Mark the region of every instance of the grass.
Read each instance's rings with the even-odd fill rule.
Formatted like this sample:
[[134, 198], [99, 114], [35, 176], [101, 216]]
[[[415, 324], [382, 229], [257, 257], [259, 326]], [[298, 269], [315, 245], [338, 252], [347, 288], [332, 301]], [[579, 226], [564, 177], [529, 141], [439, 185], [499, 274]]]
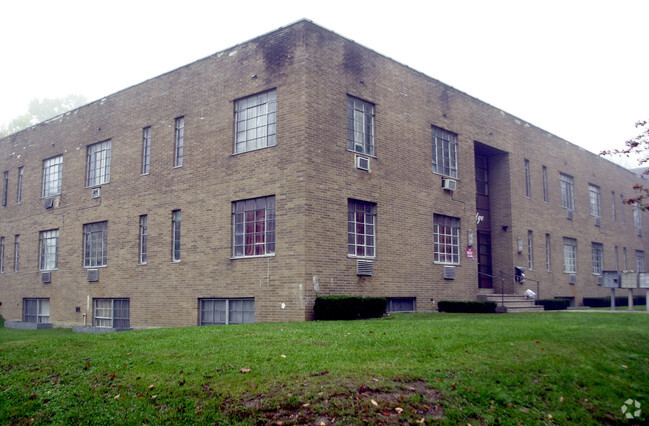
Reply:
[[528, 314], [486, 315], [439, 314], [404, 315], [365, 321], [282, 323], [160, 329], [96, 335], [76, 334], [66, 330], [17, 330], [0, 328], [0, 423], [109, 424], [211, 423], [354, 424], [366, 423], [525, 424], [609, 424], [626, 423], [620, 407], [628, 397], [649, 408], [649, 315], [613, 315], [605, 313], [548, 312]]

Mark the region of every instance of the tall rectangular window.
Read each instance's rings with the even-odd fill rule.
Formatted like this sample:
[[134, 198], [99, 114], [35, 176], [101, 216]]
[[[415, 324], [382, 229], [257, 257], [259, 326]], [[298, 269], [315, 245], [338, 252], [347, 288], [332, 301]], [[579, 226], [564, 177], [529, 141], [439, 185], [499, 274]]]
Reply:
[[573, 238], [563, 237], [564, 259], [564, 273], [577, 273], [577, 240]]
[[634, 227], [642, 230], [642, 219], [641, 215], [642, 211], [640, 207], [638, 202], [634, 203], [633, 206]]
[[592, 257], [592, 266], [593, 274], [598, 275], [602, 275], [603, 265], [603, 244], [599, 243], [593, 242], [591, 247]]
[[179, 262], [181, 259], [181, 210], [173, 210], [172, 213], [172, 262]]
[[560, 175], [561, 205], [562, 207], [570, 210], [574, 210], [574, 181], [573, 177], [562, 173]]
[[50, 158], [43, 161], [43, 174], [42, 197], [50, 197], [61, 193], [62, 165], [62, 155]]
[[0, 273], [4, 273], [5, 267], [5, 237], [3, 236], [4, 237], [0, 237]]
[[611, 193], [612, 197], [612, 213], [613, 221], [617, 221], [616, 202], [615, 192], [614, 191]]
[[46, 298], [34, 298], [32, 299], [23, 299], [23, 321], [31, 323], [50, 323], [50, 300]]
[[434, 214], [434, 262], [445, 264], [459, 264], [460, 232], [460, 219], [458, 218]]
[[530, 161], [527, 159], [524, 160], [525, 182], [526, 196], [527, 198], [531, 198], [531, 180]]
[[94, 299], [93, 323], [95, 327], [106, 328], [126, 329], [130, 327], [130, 299]]
[[644, 261], [644, 251], [640, 250], [636, 250], [636, 272], [645, 272]]
[[184, 117], [179, 117], [175, 119], [175, 125], [174, 162], [174, 167], [181, 167], [183, 163], [184, 132]]
[[3, 208], [7, 206], [8, 194], [8, 181], [9, 171], [4, 171], [3, 182], [2, 203]]
[[143, 129], [142, 142], [142, 161], [141, 174], [146, 175], [144, 174], [149, 174], [150, 170], [150, 160], [151, 138], [151, 127], [146, 127]]
[[619, 259], [619, 251], [618, 246], [615, 246], [614, 249], [615, 261], [615, 265], [616, 271], [618, 271], [620, 270]]
[[17, 185], [17, 198], [16, 203], [19, 204], [22, 202], [22, 190], [23, 186], [24, 168], [25, 167], [21, 166], [18, 168]]
[[83, 228], [84, 238], [84, 267], [93, 267], [106, 266], [107, 262], [107, 230], [108, 222], [106, 221], [87, 224], [84, 224]]
[[622, 223], [626, 223], [625, 218], [625, 210], [624, 208], [625, 204], [624, 195], [622, 194], [620, 194], [621, 203], [620, 212]]
[[348, 255], [358, 257], [375, 257], [376, 243], [376, 217], [377, 215], [375, 203], [349, 199], [348, 202]]
[[623, 270], [628, 270], [627, 253], [627, 248], [625, 247], [623, 247]]
[[233, 257], [243, 257], [269, 255], [275, 253], [275, 196], [269, 196], [244, 200], [233, 202], [232, 206], [233, 240]]
[[546, 233], [545, 236], [545, 251], [546, 265], [546, 269], [549, 273], [551, 270], [551, 243], [550, 234]]
[[528, 231], [528, 238], [527, 242], [528, 250], [528, 269], [532, 270], [533, 268], [533, 231], [529, 230]]
[[147, 264], [147, 243], [148, 227], [147, 225], [148, 219], [147, 215], [141, 215], [139, 222], [139, 264]]
[[432, 139], [433, 157], [432, 161], [433, 165], [433, 172], [436, 173], [454, 178], [458, 178], [457, 155], [457, 135], [440, 128], [433, 126], [432, 129]]
[[254, 304], [254, 299], [200, 299], [200, 325], [231, 324], [254, 323], [254, 315], [255, 311]]
[[241, 153], [276, 145], [276, 89], [266, 92], [241, 99], [235, 102], [235, 153]]
[[597, 217], [601, 217], [601, 192], [599, 186], [593, 184], [589, 184], [589, 191], [590, 213], [591, 215]]
[[15, 235], [14, 244], [14, 272], [18, 272], [19, 271], [20, 251], [20, 235]]
[[109, 183], [110, 179], [111, 149], [111, 140], [104, 141], [87, 146], [87, 173], [86, 186], [88, 187], [105, 184]]
[[52, 270], [57, 269], [57, 260], [59, 232], [58, 228], [53, 230], [43, 231], [39, 232], [39, 269], [42, 271]]
[[543, 193], [543, 197], [545, 203], [549, 202], [548, 183], [547, 167], [546, 166], [542, 166], [542, 173]]
[[348, 134], [347, 139], [348, 143], [347, 148], [352, 151], [372, 156], [375, 155], [374, 142], [374, 130], [375, 108], [373, 104], [354, 97], [347, 96], [347, 112]]

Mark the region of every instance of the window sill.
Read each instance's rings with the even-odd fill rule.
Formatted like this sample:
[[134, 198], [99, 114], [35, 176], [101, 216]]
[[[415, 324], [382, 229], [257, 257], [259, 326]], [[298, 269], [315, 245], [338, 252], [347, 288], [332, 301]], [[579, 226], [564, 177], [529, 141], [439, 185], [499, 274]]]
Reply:
[[183, 167], [182, 165], [176, 165], [171, 168], [173, 169], [179, 169]]
[[379, 259], [375, 256], [365, 256], [349, 255], [348, 253], [347, 258], [351, 259], [368, 260], [377, 260]]
[[249, 259], [258, 258], [266, 258], [275, 257], [275, 253], [271, 253], [269, 254], [261, 255], [241, 256], [234, 256], [230, 257], [230, 260]]
[[46, 270], [39, 269], [39, 273], [47, 272], [51, 272], [56, 271], [59, 269], [57, 268], [53, 269], [44, 269]]
[[461, 263], [452, 263], [438, 262], [434, 262], [434, 265], [449, 266], [461, 266]]
[[369, 154], [362, 152], [355, 151], [351, 149], [347, 148], [347, 151], [355, 154], [364, 156], [377, 159], [377, 158], [376, 154]]
[[461, 180], [460, 178], [436, 172], [433, 169], [432, 173], [435, 175], [436, 175], [440, 176], [444, 178], [456, 180], [456, 181], [460, 182]]
[[107, 268], [107, 265], [103, 265], [99, 266], [83, 266], [83, 269], [92, 269]]
[[274, 145], [270, 145], [262, 147], [239, 152], [234, 152], [230, 155], [232, 156], [235, 156], [247, 153], [261, 150], [274, 147], [277, 146], [276, 144]]

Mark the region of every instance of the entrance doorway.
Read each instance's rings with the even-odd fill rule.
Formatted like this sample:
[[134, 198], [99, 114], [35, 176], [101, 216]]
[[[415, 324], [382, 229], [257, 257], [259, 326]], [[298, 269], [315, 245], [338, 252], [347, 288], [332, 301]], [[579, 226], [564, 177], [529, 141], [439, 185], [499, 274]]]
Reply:
[[475, 152], [476, 202], [477, 255], [478, 262], [479, 282], [479, 289], [493, 289], [492, 271], [491, 228], [490, 214], [489, 191], [489, 181], [488, 156]]

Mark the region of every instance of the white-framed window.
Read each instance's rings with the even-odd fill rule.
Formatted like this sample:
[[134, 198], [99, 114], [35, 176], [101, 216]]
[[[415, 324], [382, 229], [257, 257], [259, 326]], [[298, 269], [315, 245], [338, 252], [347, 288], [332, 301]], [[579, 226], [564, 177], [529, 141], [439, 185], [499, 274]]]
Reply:
[[644, 251], [640, 250], [636, 250], [635, 255], [636, 253], [636, 272], [645, 272], [644, 257]]
[[593, 274], [597, 275], [601, 275], [603, 268], [603, 244], [594, 242], [592, 242], [591, 250], [592, 254], [592, 266]]
[[458, 218], [435, 214], [434, 217], [434, 262], [444, 264], [460, 264], [459, 252], [460, 244], [460, 219]]
[[232, 202], [233, 242], [233, 257], [246, 257], [270, 255], [275, 253], [275, 196], [269, 196]]
[[171, 228], [172, 234], [172, 243], [171, 247], [172, 257], [172, 262], [179, 262], [181, 259], [181, 210], [173, 210], [172, 213], [172, 224]]
[[371, 103], [348, 95], [347, 100], [347, 148], [352, 151], [371, 156], [375, 156], [374, 133], [375, 105]]
[[547, 168], [544, 164], [542, 167], [542, 173], [543, 193], [543, 198], [545, 203], [549, 202], [548, 181], [548, 177]]
[[601, 217], [601, 191], [599, 186], [593, 184], [589, 184], [589, 191], [590, 211], [590, 215], [597, 217]]
[[453, 178], [458, 178], [457, 147], [457, 135], [440, 128], [432, 126], [432, 147], [433, 155], [432, 160], [433, 172], [439, 174]]
[[354, 257], [373, 258], [376, 254], [376, 222], [377, 214], [376, 203], [367, 202], [353, 199], [348, 199], [348, 255]]
[[530, 161], [527, 159], [524, 160], [525, 182], [526, 196], [527, 198], [531, 198], [531, 180]]
[[564, 258], [564, 273], [577, 273], [577, 240], [573, 238], [565, 237], [563, 238]]
[[277, 145], [276, 144], [276, 90], [274, 89], [269, 91], [241, 99], [236, 101], [234, 110], [235, 118], [235, 142], [234, 153], [241, 153]]
[[549, 233], [545, 233], [545, 249], [546, 267], [546, 271], [550, 272], [551, 270], [551, 237]]
[[108, 328], [125, 329], [130, 328], [130, 299], [94, 299], [93, 308], [93, 326], [101, 328]]
[[15, 235], [14, 244], [14, 272], [18, 272], [19, 270], [20, 256], [20, 235]]
[[574, 210], [574, 181], [573, 177], [562, 173], [560, 175], [561, 205], [561, 206], [569, 210]]
[[111, 143], [110, 139], [105, 141], [89, 145], [87, 148], [87, 173], [86, 186], [88, 187], [105, 184], [109, 183], [110, 179], [111, 149]]
[[528, 231], [527, 241], [528, 255], [528, 269], [532, 270], [533, 268], [533, 231], [529, 230]]
[[150, 173], [150, 165], [151, 143], [151, 127], [143, 127], [142, 144], [142, 161], [141, 174], [145, 175]]
[[41, 231], [39, 234], [39, 269], [42, 271], [54, 270], [57, 268], [59, 229], [54, 229], [53, 230]]
[[213, 298], [215, 299], [199, 299], [200, 317], [200, 325], [233, 324], [254, 323], [255, 319], [255, 307], [253, 298], [228, 299]]
[[640, 229], [642, 229], [642, 217], [641, 215], [642, 211], [638, 202], [637, 202], [633, 204], [633, 209], [634, 227]]
[[8, 196], [8, 181], [9, 171], [4, 171], [3, 183], [2, 204], [3, 208], [7, 206]]
[[612, 197], [612, 213], [613, 221], [617, 221], [616, 201], [615, 193], [614, 191], [611, 193]]
[[140, 215], [139, 222], [139, 264], [147, 264], [147, 248], [148, 226], [148, 215]]
[[84, 267], [93, 267], [106, 266], [107, 262], [107, 233], [108, 221], [103, 221], [101, 222], [91, 223], [83, 225], [84, 241]]
[[62, 168], [62, 154], [61, 155], [44, 160], [43, 161], [43, 174], [42, 197], [48, 197], [60, 194], [61, 192]]
[[46, 298], [28, 298], [23, 300], [23, 321], [31, 323], [50, 323], [50, 300]]
[[25, 167], [22, 166], [18, 167], [17, 184], [17, 198], [16, 203], [21, 205], [22, 199], [23, 180], [24, 174], [24, 168]]
[[183, 164], [184, 133], [184, 117], [180, 116], [175, 119], [174, 144], [174, 167], [181, 167]]
[[4, 273], [5, 267], [5, 237], [3, 236], [1, 237], [0, 238], [0, 273]]

